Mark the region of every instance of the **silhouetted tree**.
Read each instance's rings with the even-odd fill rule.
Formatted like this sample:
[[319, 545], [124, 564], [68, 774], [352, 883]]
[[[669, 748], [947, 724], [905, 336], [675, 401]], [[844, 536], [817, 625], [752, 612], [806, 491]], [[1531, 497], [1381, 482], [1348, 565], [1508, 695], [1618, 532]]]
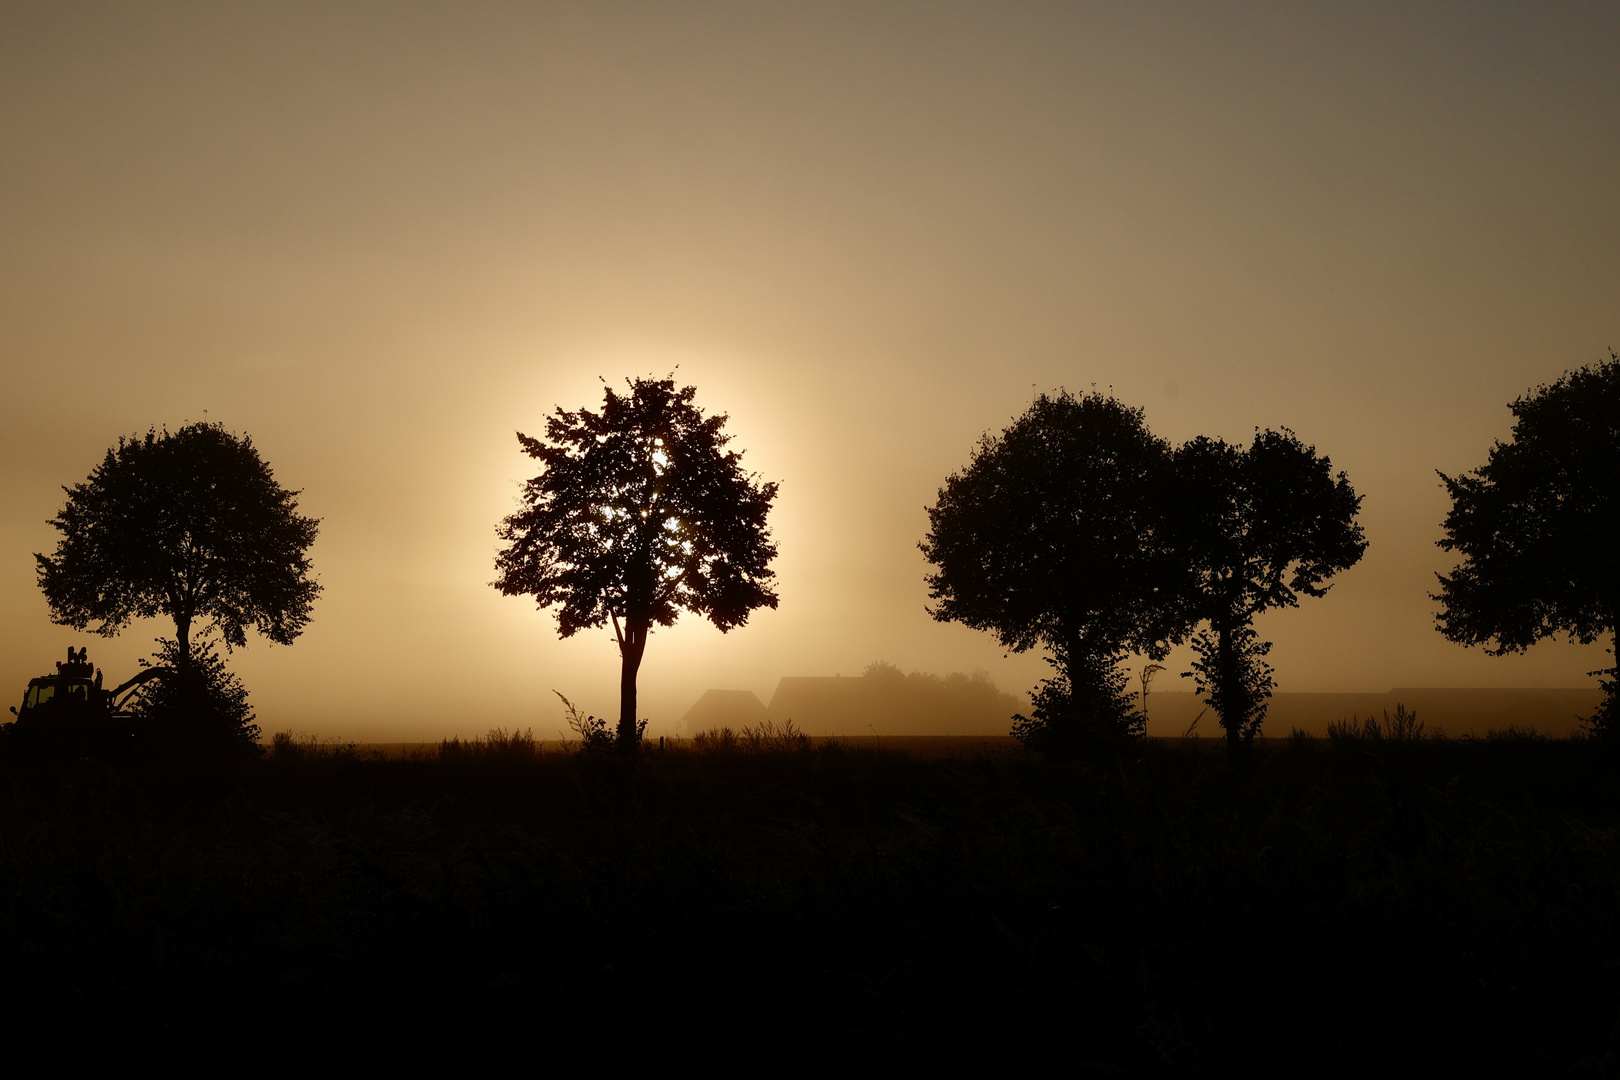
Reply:
[[1356, 519], [1361, 500], [1342, 471], [1335, 476], [1330, 461], [1286, 430], [1258, 432], [1248, 450], [1208, 437], [1195, 438], [1176, 451], [1175, 464], [1180, 490], [1173, 507], [1177, 545], [1191, 573], [1189, 603], [1194, 617], [1209, 624], [1193, 637], [1195, 685], [1218, 715], [1233, 752], [1249, 742], [1262, 724], [1273, 686], [1272, 669], [1263, 659], [1272, 647], [1252, 629], [1252, 619], [1268, 608], [1297, 606], [1299, 594], [1318, 597], [1327, 593], [1326, 579], [1358, 562], [1367, 545]]
[[1163, 658], [1166, 640], [1185, 630], [1180, 573], [1160, 520], [1171, 474], [1169, 445], [1148, 432], [1143, 412], [1097, 392], [1076, 397], [1042, 395], [1005, 432], [982, 439], [965, 470], [948, 478], [929, 514], [930, 530], [919, 548], [938, 570], [927, 577], [935, 618], [994, 632], [1003, 646], [1019, 652], [1043, 645], [1057, 674], [1034, 692], [1033, 718], [1018, 718], [1015, 733], [1029, 745], [1061, 752], [1089, 739], [1137, 735], [1143, 730], [1141, 716], [1133, 712], [1119, 663], [1128, 649]]
[[200, 625], [217, 630], [228, 648], [244, 646], [249, 628], [281, 645], [291, 643], [304, 629], [321, 586], [311, 579], [308, 549], [317, 535], [319, 521], [297, 514], [297, 492], [282, 488], [247, 436], [236, 436], [217, 424], [198, 423], [119, 441], [84, 482], [67, 489], [68, 503], [50, 523], [63, 534], [52, 557], [36, 553], [38, 580], [56, 623], [111, 636], [137, 618], [168, 616], [175, 622], [176, 639], [164, 656], [176, 671], [176, 687], [193, 686], [197, 653], [192, 634]]
[[740, 452], [726, 451], [725, 414], [704, 417], [691, 386], [677, 388], [672, 379], [634, 379], [625, 395], [605, 387], [602, 412], [555, 410], [543, 440], [517, 433], [524, 452], [544, 463], [543, 473], [525, 483], [521, 509], [501, 522], [497, 536], [510, 544], [498, 554], [496, 588], [506, 595], [532, 595], [541, 609], [557, 604], [560, 637], [612, 622], [621, 658], [619, 746], [629, 751], [638, 744], [637, 675], [652, 625], [671, 626], [682, 610], [704, 616], [723, 632], [745, 623], [753, 609], [777, 606], [769, 564], [776, 554], [765, 522], [778, 487], [742, 470]]
[[[1535, 642], [1562, 632], [1584, 644], [1609, 633], [1612, 653], [1620, 600], [1620, 358], [1611, 351], [1610, 361], [1580, 368], [1510, 404], [1515, 421], [1509, 443], [1495, 442], [1484, 467], [1455, 477], [1440, 476], [1453, 501], [1439, 546], [1462, 555], [1462, 563], [1450, 574], [1439, 574], [1437, 629], [1453, 642], [1484, 646], [1492, 656], [1523, 651]], [[1615, 666], [1598, 671], [1605, 697], [1593, 724], [1598, 733], [1614, 735], [1620, 728]]]

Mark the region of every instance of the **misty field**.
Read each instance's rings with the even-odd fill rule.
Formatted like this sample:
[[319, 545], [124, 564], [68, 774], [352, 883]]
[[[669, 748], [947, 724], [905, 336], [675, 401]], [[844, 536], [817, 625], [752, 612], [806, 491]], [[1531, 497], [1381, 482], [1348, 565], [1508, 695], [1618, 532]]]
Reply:
[[1615, 759], [1590, 743], [1525, 738], [1417, 741], [1340, 730], [1338, 739], [1271, 741], [1235, 767], [1212, 746], [1153, 741], [1090, 761], [1052, 764], [1002, 749], [932, 757], [853, 744], [687, 743], [628, 762], [609, 755], [543, 753], [520, 738], [389, 760], [284, 739], [266, 760], [229, 767], [7, 764], [0, 797], [0, 962], [11, 1023], [115, 1033], [129, 1045], [178, 1045], [197, 1037], [353, 1038], [358, 1046], [515, 1041], [626, 1056], [772, 1062], [1041, 1060], [1113, 1074], [1196, 1074], [1271, 1068], [1318, 1074], [1420, 1056], [1424, 1064], [1604, 1073], [1615, 1068], [1620, 998], [1620, 808]]

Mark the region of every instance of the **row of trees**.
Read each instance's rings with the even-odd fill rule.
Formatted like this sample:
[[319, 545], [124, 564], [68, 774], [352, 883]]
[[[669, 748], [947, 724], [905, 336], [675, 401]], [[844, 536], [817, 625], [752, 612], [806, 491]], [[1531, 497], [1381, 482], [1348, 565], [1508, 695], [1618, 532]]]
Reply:
[[[1120, 662], [1129, 651], [1158, 659], [1190, 637], [1195, 656], [1190, 673], [1236, 748], [1254, 737], [1274, 685], [1265, 642], [1252, 629], [1257, 614], [1326, 593], [1328, 579], [1359, 561], [1367, 543], [1355, 518], [1360, 502], [1346, 477], [1288, 431], [1259, 431], [1247, 448], [1202, 436], [1174, 449], [1148, 432], [1141, 412], [1099, 393], [1078, 397], [1043, 396], [1003, 433], [983, 439], [966, 469], [941, 488], [922, 550], [937, 569], [928, 579], [936, 617], [991, 631], [1011, 650], [1044, 646], [1057, 673], [1035, 692], [1032, 718], [1019, 718], [1020, 735], [1056, 749], [1088, 739], [1136, 734], [1145, 721], [1132, 710]], [[1447, 639], [1503, 656], [1562, 633], [1585, 645], [1609, 635], [1613, 657], [1620, 615], [1620, 354], [1574, 371], [1510, 404], [1515, 421], [1509, 441], [1494, 444], [1484, 467], [1456, 476], [1439, 475], [1452, 501], [1438, 546], [1461, 557], [1452, 573], [1437, 575], [1437, 628]], [[1590, 723], [1596, 735], [1620, 735], [1620, 667], [1596, 670], [1605, 697]]]
[[[1172, 644], [1192, 642], [1192, 674], [1236, 749], [1258, 732], [1274, 682], [1254, 621], [1260, 613], [1318, 596], [1366, 551], [1357, 495], [1344, 474], [1287, 429], [1259, 431], [1247, 447], [1203, 436], [1175, 448], [1149, 431], [1142, 412], [1107, 395], [1043, 395], [1003, 433], [983, 438], [966, 468], [941, 487], [921, 549], [936, 569], [928, 578], [935, 617], [991, 631], [1010, 650], [1045, 649], [1056, 673], [1039, 687], [1019, 730], [1032, 744], [1054, 750], [1141, 733], [1120, 662], [1132, 652], [1163, 660]], [[632, 750], [640, 736], [635, 682], [651, 629], [690, 611], [728, 631], [777, 601], [767, 518], [778, 487], [743, 469], [719, 415], [705, 416], [690, 388], [668, 379], [631, 379], [626, 394], [605, 386], [603, 410], [555, 411], [542, 438], [517, 437], [543, 470], [525, 485], [519, 510], [501, 522], [496, 589], [560, 608], [559, 635], [612, 624], [621, 659], [620, 746]], [[211, 424], [120, 440], [51, 522], [63, 535], [53, 556], [37, 555], [39, 580], [57, 623], [114, 635], [138, 617], [170, 616], [176, 631], [159, 656], [175, 673], [151, 699], [242, 744], [252, 732], [244, 694], [196, 628], [205, 625], [229, 649], [244, 644], [249, 629], [286, 644], [302, 633], [319, 590], [307, 555], [320, 523], [297, 512], [297, 493], [281, 488], [249, 439]], [[1442, 479], [1454, 502], [1440, 546], [1462, 557], [1453, 573], [1440, 575], [1438, 627], [1449, 639], [1506, 654], [1560, 632], [1585, 643], [1615, 632], [1620, 584], [1614, 536], [1620, 523], [1620, 357], [1577, 371], [1514, 402], [1514, 433], [1478, 471]], [[1620, 729], [1615, 668], [1605, 669], [1599, 731]]]
[[1289, 431], [1261, 431], [1247, 448], [1204, 436], [1174, 448], [1148, 431], [1142, 411], [1101, 393], [1043, 395], [1003, 433], [983, 439], [965, 470], [948, 478], [929, 514], [930, 529], [920, 548], [936, 569], [928, 578], [935, 617], [993, 632], [1012, 651], [1043, 647], [1057, 672], [1034, 693], [1033, 717], [1019, 719], [1018, 733], [1028, 742], [1055, 750], [1141, 733], [1144, 718], [1132, 708], [1120, 662], [1132, 651], [1162, 660], [1171, 646], [1192, 639], [1193, 673], [1235, 748], [1251, 740], [1262, 722], [1273, 685], [1265, 643], [1251, 626], [1259, 613], [1326, 593], [1328, 578], [1358, 562], [1367, 545], [1356, 517], [1361, 500], [1345, 476]]
[[[1175, 450], [1147, 430], [1141, 411], [1099, 394], [1075, 396], [1042, 396], [1011, 429], [982, 443], [971, 465], [943, 488], [922, 550], [939, 570], [929, 578], [938, 617], [993, 631], [1013, 650], [1044, 646], [1058, 672], [1035, 693], [1034, 715], [1020, 729], [1032, 744], [1056, 750], [1082, 740], [1137, 734], [1143, 722], [1131, 709], [1119, 660], [1132, 651], [1162, 658], [1170, 645], [1193, 637], [1196, 674], [1235, 746], [1251, 740], [1264, 716], [1272, 676], [1251, 623], [1259, 612], [1326, 592], [1326, 579], [1357, 561], [1367, 545], [1355, 520], [1360, 501], [1342, 473], [1289, 432], [1263, 432], [1246, 448], [1203, 437]], [[541, 439], [518, 433], [519, 444], [544, 467], [524, 488], [521, 509], [501, 523], [496, 589], [559, 608], [559, 635], [612, 624], [621, 659], [619, 743], [631, 747], [637, 738], [636, 677], [652, 626], [671, 625], [683, 610], [701, 615], [724, 631], [745, 623], [751, 610], [776, 604], [767, 516], [778, 487], [742, 470], [740, 454], [726, 449], [725, 416], [704, 417], [692, 387], [677, 388], [672, 379], [635, 379], [624, 394], [606, 386], [602, 410], [555, 411]]]

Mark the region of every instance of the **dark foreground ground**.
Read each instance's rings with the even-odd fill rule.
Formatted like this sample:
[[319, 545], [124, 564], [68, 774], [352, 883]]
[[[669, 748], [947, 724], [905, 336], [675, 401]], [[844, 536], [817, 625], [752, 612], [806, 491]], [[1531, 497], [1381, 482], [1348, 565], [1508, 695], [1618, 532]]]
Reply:
[[1607, 1076], [1620, 1052], [1620, 763], [1586, 743], [1527, 740], [1278, 742], [1236, 768], [1206, 739], [1203, 745], [1152, 744], [1084, 763], [1049, 764], [1004, 751], [929, 758], [870, 746], [653, 752], [640, 761], [482, 749], [388, 760], [298, 747], [241, 767], [0, 764], [0, 984], [11, 1040], [64, 1030], [117, 1039], [120, 1047], [183, 1045], [203, 1032], [291, 1044], [318, 1036], [397, 1048], [446, 1041], [599, 1054], [605, 1064], [639, 1056], [752, 1064], [1050, 1062], [1057, 1071], [1114, 1075], [1329, 1074], [1398, 1067]]

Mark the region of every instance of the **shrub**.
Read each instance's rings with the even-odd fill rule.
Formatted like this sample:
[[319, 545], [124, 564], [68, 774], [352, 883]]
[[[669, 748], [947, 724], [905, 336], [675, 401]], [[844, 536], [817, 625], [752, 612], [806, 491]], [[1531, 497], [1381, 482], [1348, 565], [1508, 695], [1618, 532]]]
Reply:
[[[566, 723], [579, 739], [577, 744], [566, 736], [562, 737], [563, 749], [568, 752], [574, 752], [576, 748], [587, 752], [600, 753], [612, 750], [616, 744], [615, 734], [609, 727], [605, 718], [585, 714], [560, 692], [552, 691], [563, 702]], [[637, 722], [634, 745], [639, 745], [643, 738], [648, 721], [643, 718]]]
[[248, 700], [248, 693], [238, 677], [227, 669], [214, 641], [194, 642], [189, 664], [184, 663], [178, 642], [162, 638], [152, 661], [142, 660], [142, 667], [164, 667], [166, 673], [143, 686], [132, 706], [132, 712], [150, 722], [181, 749], [208, 754], [256, 756], [264, 751], [259, 744], [260, 730]]
[[[1027, 750], [1056, 758], [1074, 757], [1089, 750], [1129, 744], [1141, 738], [1145, 731], [1145, 716], [1133, 709], [1127, 688], [1128, 678], [1116, 669], [1112, 658], [1081, 657], [1070, 662], [1069, 669], [1043, 681], [1032, 694], [1031, 716], [1014, 715], [1011, 733]], [[1069, 678], [1069, 670], [1085, 670], [1078, 686]]]

